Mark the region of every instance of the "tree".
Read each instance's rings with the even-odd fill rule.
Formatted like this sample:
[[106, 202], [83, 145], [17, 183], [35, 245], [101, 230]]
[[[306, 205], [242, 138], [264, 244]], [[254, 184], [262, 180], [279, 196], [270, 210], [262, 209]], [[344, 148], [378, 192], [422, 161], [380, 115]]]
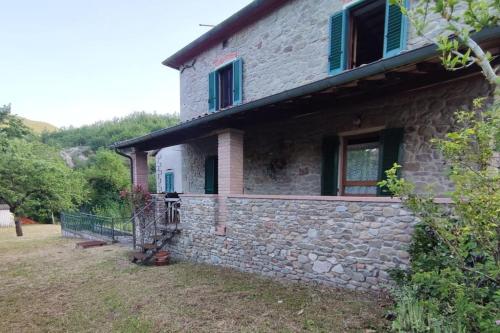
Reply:
[[58, 212], [72, 209], [83, 202], [85, 195], [85, 185], [82, 176], [67, 167], [54, 149], [39, 142], [16, 138], [7, 140], [0, 152], [0, 200], [9, 205], [10, 210], [18, 219], [20, 215], [36, 216], [42, 218], [49, 218], [52, 212]]
[[[475, 64], [479, 66], [488, 82], [495, 87], [497, 97], [500, 81], [497, 70], [491, 64], [492, 57], [490, 53], [483, 50], [471, 37], [471, 32], [478, 32], [484, 29], [498, 26], [500, 18], [500, 0], [421, 0], [412, 4], [412, 8], [408, 10], [405, 5], [406, 0], [391, 0], [391, 2], [399, 5], [402, 11], [409, 19], [417, 34], [430, 43], [437, 45], [442, 54], [441, 58], [444, 66], [450, 70], [458, 70]], [[432, 31], [428, 30], [432, 19]]]
[[19, 118], [11, 114], [11, 107], [9, 103], [9, 105], [0, 106], [0, 149], [6, 145], [8, 139], [17, 138], [21, 138], [26, 136], [31, 133], [30, 131], [23, 123]]
[[97, 151], [96, 155], [92, 158], [87, 169], [83, 171], [86, 180], [90, 188], [89, 206], [94, 212], [109, 215], [117, 215], [119, 207], [121, 204], [120, 195], [120, 191], [130, 186], [130, 175], [128, 167], [124, 164], [124, 159], [112, 151], [104, 148]]

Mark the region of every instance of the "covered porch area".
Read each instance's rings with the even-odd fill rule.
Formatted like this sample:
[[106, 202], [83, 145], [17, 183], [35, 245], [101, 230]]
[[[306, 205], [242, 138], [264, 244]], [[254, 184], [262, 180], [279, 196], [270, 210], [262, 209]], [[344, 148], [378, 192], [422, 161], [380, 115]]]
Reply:
[[454, 73], [443, 70], [433, 48], [423, 48], [368, 65], [276, 95], [218, 112], [207, 114], [164, 130], [118, 144], [116, 148], [132, 150], [134, 183], [140, 185], [147, 178], [146, 151], [182, 144], [183, 186], [180, 227], [182, 232], [167, 247], [178, 258], [233, 267], [237, 269], [292, 280], [313, 281], [360, 290], [376, 290], [391, 282], [387, 271], [397, 267], [404, 268], [408, 261], [407, 248], [416, 219], [397, 201], [375, 185], [395, 161], [403, 166], [402, 175], [415, 183], [420, 191], [425, 191], [428, 185], [433, 185], [436, 193], [443, 195], [449, 189], [444, 164], [438, 153], [432, 148], [431, 139], [442, 136], [453, 127], [453, 113], [460, 108], [467, 108], [476, 96], [487, 96], [491, 91], [475, 67]]

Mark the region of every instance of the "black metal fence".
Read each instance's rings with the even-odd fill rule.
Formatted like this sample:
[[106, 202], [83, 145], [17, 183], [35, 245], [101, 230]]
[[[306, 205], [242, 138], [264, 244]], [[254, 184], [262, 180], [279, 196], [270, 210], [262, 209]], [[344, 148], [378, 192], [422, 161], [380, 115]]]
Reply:
[[62, 230], [78, 232], [89, 232], [98, 235], [108, 237], [115, 241], [117, 237], [122, 237], [133, 236], [133, 223], [131, 218], [118, 218], [106, 217], [77, 212], [75, 213], [61, 213], [61, 224]]

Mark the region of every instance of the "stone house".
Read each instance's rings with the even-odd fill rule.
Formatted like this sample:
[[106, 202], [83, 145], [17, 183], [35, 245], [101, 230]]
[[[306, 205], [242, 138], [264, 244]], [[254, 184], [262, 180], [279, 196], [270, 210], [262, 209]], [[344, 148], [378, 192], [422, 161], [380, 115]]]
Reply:
[[[147, 151], [180, 144], [182, 159], [181, 232], [168, 246], [169, 251], [183, 259], [215, 264], [290, 280], [319, 282], [352, 289], [377, 290], [389, 283], [388, 270], [408, 264], [407, 248], [416, 219], [383, 189], [375, 184], [385, 176], [384, 171], [397, 162], [403, 166], [402, 175], [416, 184], [421, 192], [432, 186], [446, 204], [445, 192], [450, 188], [442, 159], [431, 146], [430, 139], [441, 136], [453, 127], [453, 111], [469, 107], [474, 97], [489, 95], [491, 90], [476, 67], [452, 72], [443, 70], [435, 45], [426, 45], [409, 26], [397, 7], [384, 0], [341, 1], [337, 0], [256, 0], [164, 61], [164, 65], [180, 71], [181, 124], [139, 138], [117, 143], [115, 147], [132, 155], [134, 183], [141, 184], [148, 180], [144, 161]], [[475, 40], [494, 54], [498, 54], [500, 30], [493, 29], [474, 34]]]

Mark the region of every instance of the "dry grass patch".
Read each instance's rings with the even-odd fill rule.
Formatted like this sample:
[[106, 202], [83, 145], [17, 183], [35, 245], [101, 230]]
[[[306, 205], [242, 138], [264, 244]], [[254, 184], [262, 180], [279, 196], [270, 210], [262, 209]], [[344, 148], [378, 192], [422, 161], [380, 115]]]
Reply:
[[181, 263], [163, 267], [147, 267], [131, 264], [127, 257], [128, 249], [116, 245], [84, 250], [75, 248], [75, 240], [60, 239], [58, 226], [24, 226], [25, 238], [16, 238], [14, 229], [0, 229], [0, 313], [2, 317], [1, 332], [227, 332], [297, 332], [301, 331], [322, 332], [364, 332], [368, 330], [382, 331], [384, 323], [379, 299], [369, 295], [337, 290], [293, 284], [282, 284], [271, 280], [212, 266]]

